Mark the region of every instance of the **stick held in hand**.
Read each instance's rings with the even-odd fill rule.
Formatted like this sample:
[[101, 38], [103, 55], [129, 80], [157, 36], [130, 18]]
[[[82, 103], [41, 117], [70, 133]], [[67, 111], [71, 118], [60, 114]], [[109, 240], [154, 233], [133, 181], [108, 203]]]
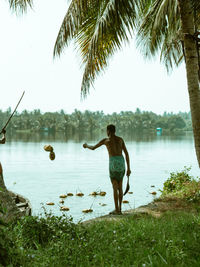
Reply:
[[0, 133], [0, 134], [4, 133], [7, 126], [13, 116], [17, 109], [17, 108], [19, 105], [25, 93], [25, 91], [24, 91], [21, 97], [16, 106], [14, 110], [8, 119], [5, 125], [2, 129]]

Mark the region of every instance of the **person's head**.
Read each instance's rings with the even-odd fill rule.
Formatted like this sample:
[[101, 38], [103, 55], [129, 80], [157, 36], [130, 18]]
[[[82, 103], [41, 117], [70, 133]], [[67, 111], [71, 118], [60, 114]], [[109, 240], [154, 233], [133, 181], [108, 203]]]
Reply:
[[108, 136], [116, 134], [115, 133], [116, 129], [114, 125], [111, 124], [107, 126], [107, 134]]

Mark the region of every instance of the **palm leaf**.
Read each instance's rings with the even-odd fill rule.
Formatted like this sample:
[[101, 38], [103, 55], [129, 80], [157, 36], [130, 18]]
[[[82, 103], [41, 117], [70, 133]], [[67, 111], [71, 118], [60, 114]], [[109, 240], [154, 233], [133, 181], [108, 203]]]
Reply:
[[26, 12], [28, 8], [28, 7], [32, 8], [33, 1], [31, 0], [8, 0], [9, 2], [9, 3], [11, 10], [12, 10], [18, 14], [22, 13], [20, 14], [22, 14]]
[[[98, 74], [102, 72], [108, 64], [108, 61], [111, 55], [113, 55], [116, 50], [120, 48], [124, 42], [128, 41], [129, 36], [133, 31], [135, 15], [134, 0], [96, 0], [89, 2], [85, 10], [85, 1], [77, 1], [73, 0], [71, 4], [61, 26], [56, 42], [53, 55], [60, 54], [71, 39], [75, 39], [76, 46], [80, 51], [84, 68], [81, 90], [83, 96], [86, 96], [89, 91], [90, 85], [92, 85]], [[77, 2], [79, 2], [79, 6], [82, 10], [77, 11]]]
[[149, 5], [147, 9], [143, 9], [139, 5], [140, 18], [140, 22], [138, 26], [137, 40], [137, 44], [141, 51], [146, 57], [150, 57], [155, 56], [160, 52], [160, 59], [165, 65], [168, 71], [175, 65], [177, 66], [182, 60], [183, 56], [183, 51], [181, 43], [182, 38], [181, 34], [181, 29], [180, 16], [178, 6], [178, 1], [168, 0], [148, 0]]

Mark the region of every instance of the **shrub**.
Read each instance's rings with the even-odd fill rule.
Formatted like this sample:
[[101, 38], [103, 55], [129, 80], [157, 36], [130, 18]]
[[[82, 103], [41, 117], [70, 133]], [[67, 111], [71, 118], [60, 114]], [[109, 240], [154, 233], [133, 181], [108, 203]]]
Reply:
[[164, 182], [164, 184], [162, 192], [164, 194], [173, 192], [181, 190], [182, 188], [193, 180], [193, 177], [188, 174], [188, 173], [191, 169], [191, 167], [184, 167], [184, 168], [182, 171], [178, 172], [179, 171], [170, 173], [170, 177]]

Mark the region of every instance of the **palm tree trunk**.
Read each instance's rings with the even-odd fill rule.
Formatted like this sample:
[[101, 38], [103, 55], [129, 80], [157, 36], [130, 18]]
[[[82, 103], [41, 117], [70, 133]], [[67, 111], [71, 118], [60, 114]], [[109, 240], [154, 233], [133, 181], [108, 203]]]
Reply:
[[182, 28], [184, 44], [185, 59], [187, 79], [189, 97], [192, 121], [193, 130], [195, 146], [196, 153], [199, 166], [200, 168], [200, 90], [198, 76], [198, 68], [199, 70], [198, 61], [198, 56], [195, 39], [194, 40], [195, 27], [193, 10], [191, 7], [191, 0], [178, 0], [179, 4], [180, 12], [181, 16]]

